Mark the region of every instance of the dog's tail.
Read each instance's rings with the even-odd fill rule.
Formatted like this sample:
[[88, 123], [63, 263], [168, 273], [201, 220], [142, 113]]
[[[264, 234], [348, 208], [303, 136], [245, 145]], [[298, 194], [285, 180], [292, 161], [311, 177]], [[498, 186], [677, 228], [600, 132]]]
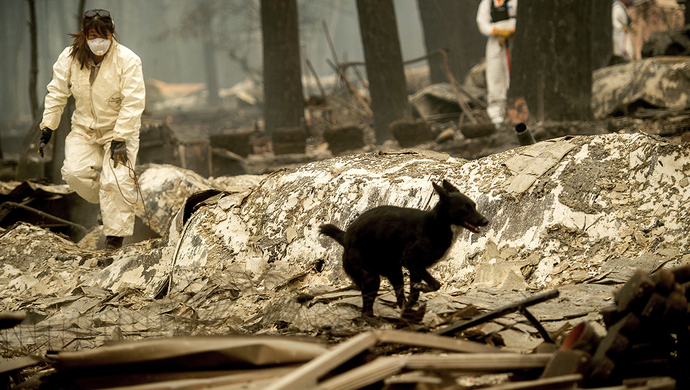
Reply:
[[326, 224], [320, 226], [320, 233], [328, 236], [334, 239], [343, 246], [345, 232], [336, 226], [332, 224]]

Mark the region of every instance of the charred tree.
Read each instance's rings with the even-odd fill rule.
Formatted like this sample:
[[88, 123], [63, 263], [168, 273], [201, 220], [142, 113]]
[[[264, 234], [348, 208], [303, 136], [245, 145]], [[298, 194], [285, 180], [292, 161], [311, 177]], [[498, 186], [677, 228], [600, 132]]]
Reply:
[[298, 12], [296, 0], [261, 0], [261, 16], [263, 39], [264, 110], [265, 130], [270, 136], [279, 128], [293, 128], [303, 126], [304, 120], [304, 100], [301, 79], [300, 56], [298, 29]]
[[86, 0], [79, 0], [78, 7], [78, 9], [76, 17], [77, 21], [78, 29], [81, 29], [82, 22], [84, 11], [85, 13], [85, 6]]
[[206, 84], [206, 88], [208, 92], [207, 104], [210, 106], [216, 106], [220, 103], [219, 90], [215, 53], [214, 33], [212, 28], [217, 10], [215, 5], [207, 0], [199, 4], [198, 9], [199, 15], [206, 23], [199, 30], [202, 43], [202, 49], [204, 61]]
[[35, 4], [35, 0], [28, 0], [30, 21], [29, 25], [31, 41], [31, 60], [29, 80], [29, 93], [32, 118], [35, 120], [40, 115], [39, 108], [37, 90], [38, 59], [37, 46], [36, 15]]
[[182, 25], [180, 33], [182, 36], [193, 37], [200, 40], [200, 44], [204, 68], [204, 73], [206, 84], [206, 89], [208, 93], [207, 102], [208, 106], [216, 106], [220, 103], [219, 92], [219, 85], [217, 73], [216, 58], [216, 30], [214, 27], [219, 19], [219, 10], [222, 5], [220, 2], [209, 0], [195, 2], [194, 7], [189, 10], [182, 19]]
[[376, 142], [380, 144], [387, 140], [393, 139], [389, 126], [392, 122], [410, 117], [406, 83], [393, 0], [357, 0], [357, 5], [363, 46], [374, 118], [374, 128], [376, 136]]
[[608, 65], [612, 55], [612, 7], [609, 1], [592, 1], [591, 33], [592, 49], [592, 65], [594, 70], [604, 67]]
[[592, 116], [590, 104], [591, 98], [593, 59], [592, 61], [592, 2], [601, 0], [522, 0], [519, 4], [517, 16], [517, 27], [513, 49], [511, 53], [511, 83], [509, 93], [510, 98], [524, 97], [531, 111], [543, 114], [543, 119], [559, 121], [574, 120], [589, 120]]
[[[61, 169], [65, 156], [65, 149], [66, 137], [71, 130], [71, 117], [75, 107], [75, 101], [74, 96], [70, 95], [64, 109], [61, 117], [60, 124], [55, 130], [52, 138], [54, 143], [52, 151], [52, 159], [46, 163], [44, 170], [46, 177], [53, 183], [57, 184], [66, 183], [62, 178]], [[77, 30], [82, 29], [83, 16], [86, 10], [86, 0], [79, 0], [76, 16]]]
[[208, 93], [208, 97], [207, 104], [211, 106], [216, 106], [220, 105], [219, 88], [215, 55], [215, 48], [213, 35], [209, 33], [203, 37], [203, 46], [204, 60], [206, 72], [206, 81]]
[[[448, 49], [449, 64], [454, 77], [461, 82], [472, 67], [481, 61], [485, 54], [486, 38], [479, 31], [476, 25], [476, 13], [481, 0], [418, 0], [418, 5], [424, 32], [424, 38], [427, 53], [440, 49]], [[439, 57], [429, 58], [430, 75], [431, 83], [448, 82], [443, 70], [443, 59]]]

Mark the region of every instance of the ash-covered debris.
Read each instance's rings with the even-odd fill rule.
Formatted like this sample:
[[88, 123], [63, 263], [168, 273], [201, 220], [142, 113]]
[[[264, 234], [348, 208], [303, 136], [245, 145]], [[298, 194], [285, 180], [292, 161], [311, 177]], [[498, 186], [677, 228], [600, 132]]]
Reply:
[[639, 270], [615, 293], [615, 305], [605, 308], [602, 312], [604, 321], [607, 327], [607, 335], [592, 349], [591, 368], [589, 376], [592, 383], [597, 385], [614, 384], [626, 378], [650, 376], [670, 376], [677, 379], [679, 388], [684, 388], [690, 385], [690, 376], [687, 371], [687, 366], [690, 361], [690, 321], [686, 287], [690, 286], [690, 265], [669, 269], [663, 269], [651, 274]]
[[137, 167], [141, 192], [143, 199], [135, 205], [135, 210], [139, 218], [147, 222], [151, 229], [158, 234], [164, 235], [169, 227], [172, 219], [189, 197], [196, 193], [211, 190], [225, 191], [230, 193], [245, 192], [257, 185], [264, 179], [262, 175], [250, 175], [226, 176], [215, 178], [205, 178], [189, 170], [170, 165], [147, 164]]
[[[471, 305], [457, 311], [446, 319], [454, 325], [443, 325], [433, 333], [383, 329], [363, 332], [355, 336], [342, 338], [327, 349], [322, 337], [296, 338], [261, 336], [220, 336], [172, 337], [122, 342], [123, 329], [118, 326], [113, 329], [111, 343], [96, 348], [72, 351], [65, 349], [47, 352], [44, 357], [30, 356], [8, 360], [0, 368], [13, 376], [7, 383], [17, 388], [61, 389], [66, 388], [99, 389], [105, 386], [136, 389], [144, 388], [317, 389], [446, 389], [450, 388], [503, 390], [536, 388], [553, 389], [572, 389], [593, 388], [599, 384], [620, 385], [608, 389], [669, 390], [684, 388], [688, 378], [682, 368], [686, 357], [674, 343], [642, 345], [643, 348], [678, 352], [666, 357], [667, 361], [676, 361], [675, 370], [652, 371], [648, 377], [638, 374], [650, 372], [648, 365], [637, 371], [627, 365], [631, 362], [649, 363], [648, 356], [633, 352], [622, 356], [621, 351], [631, 347], [626, 336], [636, 333], [645, 335], [640, 324], [650, 325], [647, 306], [666, 307], [655, 320], [657, 324], [666, 323], [659, 330], [672, 329], [684, 342], [687, 332], [687, 302], [670, 298], [659, 306], [653, 296], [672, 287], [674, 275], [680, 275], [682, 280], [690, 274], [687, 266], [649, 276], [640, 270], [616, 293], [617, 309], [603, 313], [605, 318], [626, 316], [604, 333], [593, 323], [582, 322], [575, 326], [562, 327], [556, 331], [547, 332], [529, 311], [558, 296], [557, 290], [533, 296], [491, 312], [482, 313]], [[525, 324], [503, 317], [517, 310], [539, 329], [545, 341], [526, 351], [518, 352], [501, 347], [512, 341], [478, 327], [491, 319], [505, 328], [525, 332]], [[3, 312], [0, 316], [0, 324], [12, 327], [24, 314]], [[632, 314], [633, 306], [641, 309], [642, 321]], [[103, 315], [104, 325], [113, 318]], [[478, 335], [486, 336], [476, 341]]]
[[690, 104], [687, 91], [690, 84], [688, 69], [690, 62], [687, 57], [656, 57], [603, 68], [595, 71], [593, 75], [593, 94], [592, 105], [596, 118], [604, 118], [613, 114], [635, 115], [638, 110], [647, 109], [685, 110]]
[[13, 182], [2, 182], [0, 188], [0, 228], [8, 228], [18, 222], [25, 222], [47, 228], [54, 232], [61, 234], [75, 241], [81, 240], [96, 223], [96, 216], [99, 207], [89, 203], [80, 197], [66, 185], [49, 185], [31, 181]]
[[542, 377], [582, 374], [584, 388], [625, 384], [628, 388], [638, 386], [645, 388], [682, 389], [687, 388], [690, 378], [687, 367], [690, 351], [688, 344], [690, 340], [690, 314], [686, 288], [690, 280], [690, 266], [686, 265], [681, 267], [663, 268], [650, 274], [639, 268], [614, 295], [614, 304], [601, 310], [606, 332], [597, 332], [594, 327], [595, 323], [581, 322], [565, 337], [546, 367]]
[[[450, 260], [433, 268], [446, 289], [453, 290], [478, 286], [495, 288], [506, 285], [539, 290], [573, 282], [607, 280], [602, 273], [608, 261], [654, 257], [656, 264], [684, 259], [687, 248], [685, 207], [689, 182], [684, 167], [688, 149], [639, 134], [563, 139], [542, 143], [470, 162], [427, 153], [363, 154], [307, 164], [297, 169], [270, 174], [256, 188], [240, 196], [223, 195], [199, 207], [159, 250], [166, 253], [152, 268], [138, 267], [140, 276], [114, 271], [123, 265], [117, 261], [87, 283], [115, 289], [127, 279], [140, 280], [138, 287], [152, 295], [161, 281], [173, 274], [172, 293], [195, 293], [200, 279], [218, 277], [230, 284], [251, 285], [258, 291], [297, 290], [326, 285], [341, 286], [350, 284], [339, 263], [340, 249], [318, 235], [317, 226], [325, 221], [344, 227], [364, 210], [383, 203], [426, 209], [433, 205], [431, 181], [448, 180], [474, 199], [492, 223], [481, 237], [463, 234], [451, 252]], [[501, 273], [486, 272], [484, 267], [502, 269]]]
[[[10, 354], [43, 353], [48, 350], [78, 350], [97, 347], [112, 339], [134, 340], [161, 336], [225, 334], [281, 334], [317, 336], [337, 342], [368, 329], [406, 328], [424, 332], [484, 311], [493, 310], [543, 291], [559, 288], [559, 298], [531, 307], [530, 312], [555, 339], [580, 321], [593, 323], [605, 334], [600, 311], [613, 304], [614, 291], [639, 268], [649, 272], [690, 263], [687, 212], [690, 187], [687, 167], [690, 154], [687, 144], [676, 145], [654, 136], [631, 134], [559, 138], [468, 162], [430, 151], [360, 154], [311, 163], [259, 177], [247, 177], [248, 184], [224, 185], [209, 181], [214, 194], [186, 207], [173, 195], [161, 204], [180, 209], [159, 219], [171, 221], [162, 239], [127, 246], [105, 257], [99, 251], [87, 252], [66, 240], [26, 254], [21, 266], [3, 267], [2, 310], [27, 311], [27, 323], [2, 332], [3, 348]], [[421, 294], [424, 316], [411, 323], [401, 319], [390, 287], [385, 283], [373, 309], [379, 319], [369, 324], [356, 321], [361, 310], [361, 295], [351, 285], [340, 264], [341, 247], [318, 235], [318, 225], [328, 222], [344, 227], [365, 210], [383, 204], [429, 209], [435, 202], [431, 181], [448, 180], [477, 202], [479, 210], [492, 222], [480, 235], [461, 234], [448, 259], [429, 270], [443, 284], [439, 292]], [[464, 336], [522, 354], [533, 350], [544, 340], [538, 331], [521, 313], [513, 313], [475, 328]], [[21, 224], [0, 237], [0, 256], [13, 256], [31, 247], [32, 238], [54, 237], [51, 232]], [[152, 166], [152, 178], [181, 177], [164, 170], [179, 168]], [[192, 192], [198, 188], [179, 181], [159, 196], [161, 200], [183, 187]], [[140, 174], [142, 189], [148, 185], [146, 170]], [[55, 273], [67, 276], [57, 283]]]

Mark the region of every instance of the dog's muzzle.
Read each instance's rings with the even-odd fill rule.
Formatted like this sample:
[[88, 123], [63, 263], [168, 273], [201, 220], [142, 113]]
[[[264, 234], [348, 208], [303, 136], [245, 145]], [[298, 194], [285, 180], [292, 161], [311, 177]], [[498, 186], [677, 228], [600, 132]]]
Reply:
[[465, 228], [473, 232], [474, 233], [480, 233], [480, 227], [478, 226], [473, 225], [463, 221], [462, 226]]
[[489, 222], [486, 218], [482, 218], [474, 224], [464, 221], [462, 222], [461, 226], [469, 230], [474, 233], [480, 233], [480, 227], [487, 226]]

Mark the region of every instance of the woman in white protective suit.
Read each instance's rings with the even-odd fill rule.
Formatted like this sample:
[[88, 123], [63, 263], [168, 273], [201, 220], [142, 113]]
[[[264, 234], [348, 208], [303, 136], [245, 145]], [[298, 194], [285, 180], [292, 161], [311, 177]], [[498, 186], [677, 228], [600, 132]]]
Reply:
[[632, 4], [632, 0], [613, 0], [612, 6], [613, 42], [613, 55], [626, 62], [634, 59], [634, 50], [632, 40], [632, 35], [631, 18], [626, 8]]
[[510, 79], [510, 52], [512, 44], [512, 36], [515, 31], [518, 0], [482, 0], [478, 8], [476, 19], [479, 30], [482, 34], [488, 37], [486, 48], [487, 115], [498, 130], [503, 124], [506, 108], [506, 102]]
[[69, 95], [73, 95], [75, 100], [75, 110], [71, 118], [71, 130], [65, 140], [65, 160], [61, 170], [62, 176], [69, 186], [88, 202], [100, 204], [104, 235], [106, 236], [106, 250], [114, 250], [122, 246], [123, 238], [133, 234], [135, 217], [133, 201], [137, 199], [133, 171], [139, 147], [139, 134], [142, 114], [145, 104], [145, 87], [140, 58], [129, 49], [118, 43], [114, 36], [114, 23], [108, 11], [97, 9], [85, 12], [80, 31], [72, 35], [74, 42], [62, 52], [53, 67], [53, 78], [47, 87], [48, 93], [45, 98], [45, 107], [41, 124], [40, 153], [51, 138], [53, 130], [57, 128]]

